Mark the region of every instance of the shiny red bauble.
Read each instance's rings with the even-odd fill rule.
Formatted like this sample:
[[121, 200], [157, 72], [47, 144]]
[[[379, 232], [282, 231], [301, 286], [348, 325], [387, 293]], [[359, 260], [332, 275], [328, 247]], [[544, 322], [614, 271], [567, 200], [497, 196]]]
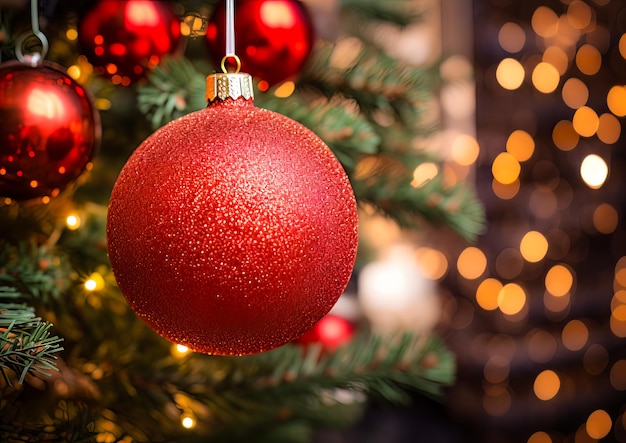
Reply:
[[168, 2], [145, 0], [101, 0], [80, 20], [78, 36], [82, 51], [99, 75], [111, 78], [117, 84], [128, 84], [144, 76], [147, 70], [156, 66], [164, 55], [173, 53], [178, 47], [180, 39], [180, 21], [174, 14]]
[[7, 197], [17, 201], [23, 201], [41, 197], [54, 197], [81, 174], [92, 158], [100, 136], [100, 118], [85, 89], [54, 65], [33, 66], [14, 61], [0, 64], [0, 197]]
[[355, 261], [357, 242], [357, 218], [355, 197], [344, 170], [328, 147], [308, 129], [283, 115], [256, 107], [251, 100], [240, 98], [216, 103], [172, 122], [158, 130], [141, 144], [122, 169], [111, 196], [107, 222], [107, 238], [111, 265], [119, 287], [136, 313], [157, 332], [172, 341], [204, 353], [226, 355], [240, 355], [266, 351], [293, 340], [309, 329], [332, 308], [347, 284]]
[[[235, 5], [235, 52], [241, 60], [241, 70], [250, 74], [257, 80], [264, 81], [271, 86], [293, 77], [299, 73], [311, 52], [314, 38], [312, 21], [304, 5], [296, 0], [236, 0]], [[215, 64], [219, 66], [225, 53], [225, 2], [219, 2], [208, 23], [206, 37], [210, 54]]]
[[314, 327], [297, 339], [296, 343], [303, 345], [320, 344], [323, 350], [330, 352], [336, 350], [339, 346], [344, 345], [351, 341], [355, 334], [356, 328], [352, 322], [340, 316], [332, 314], [328, 314], [315, 324]]

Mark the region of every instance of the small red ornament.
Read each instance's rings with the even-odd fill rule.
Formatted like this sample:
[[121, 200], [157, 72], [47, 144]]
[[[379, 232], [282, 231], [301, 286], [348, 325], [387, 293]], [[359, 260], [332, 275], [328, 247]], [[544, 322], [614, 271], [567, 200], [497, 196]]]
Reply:
[[81, 20], [79, 26], [79, 42], [84, 53], [99, 75], [111, 78], [114, 82], [126, 85], [143, 77], [147, 70], [156, 66], [159, 62], [162, 56], [173, 53], [178, 46], [180, 39], [180, 21], [174, 14], [168, 2], [144, 0], [101, 0]]
[[208, 77], [210, 99], [214, 91], [223, 101], [217, 100], [204, 109], [184, 116], [159, 129], [139, 146], [122, 170], [112, 192], [107, 221], [107, 238], [112, 269], [121, 290], [136, 313], [157, 332], [172, 341], [204, 353], [226, 355], [243, 355], [268, 350], [293, 340], [309, 329], [331, 309], [347, 285], [355, 261], [357, 241], [357, 219], [355, 197], [344, 170], [328, 147], [310, 130], [281, 114], [255, 107], [251, 99], [252, 81], [248, 74], [217, 74]]
[[[259, 80], [266, 81], [269, 86], [277, 84], [298, 74], [311, 53], [313, 42], [313, 25], [307, 10], [302, 3], [296, 0], [238, 0], [235, 4], [234, 18], [235, 26], [235, 51], [241, 60], [241, 69]], [[206, 37], [210, 54], [215, 64], [219, 66], [225, 54], [226, 22], [224, 2], [222, 0], [217, 6], [208, 23]]]
[[322, 349], [331, 352], [335, 350], [339, 346], [348, 343], [354, 337], [356, 329], [354, 324], [342, 317], [332, 314], [328, 314], [315, 324], [315, 326], [295, 341], [299, 344], [308, 345], [318, 343], [322, 344]]
[[93, 106], [85, 90], [57, 67], [48, 63], [35, 67], [15, 61], [0, 64], [0, 196], [22, 201], [45, 196], [55, 196], [82, 173], [92, 157], [100, 137], [100, 124], [99, 115]]

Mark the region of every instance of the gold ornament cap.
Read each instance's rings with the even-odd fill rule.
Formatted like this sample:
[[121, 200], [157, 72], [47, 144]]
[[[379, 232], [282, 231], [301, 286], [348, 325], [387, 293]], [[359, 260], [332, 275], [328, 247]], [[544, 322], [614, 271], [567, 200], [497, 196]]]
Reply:
[[243, 98], [247, 100], [254, 98], [252, 77], [250, 74], [237, 72], [235, 73], [216, 73], [208, 75], [206, 79], [206, 97], [208, 104], [218, 101], [223, 101], [229, 99], [234, 99]]

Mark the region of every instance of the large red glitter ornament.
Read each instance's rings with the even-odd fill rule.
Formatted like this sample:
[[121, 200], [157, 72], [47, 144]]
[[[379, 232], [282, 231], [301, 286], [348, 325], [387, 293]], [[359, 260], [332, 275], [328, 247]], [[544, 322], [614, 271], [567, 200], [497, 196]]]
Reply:
[[[234, 17], [236, 52], [241, 60], [241, 69], [259, 80], [266, 81], [269, 86], [279, 83], [298, 74], [311, 53], [314, 38], [312, 21], [304, 5], [296, 0], [236, 0], [235, 5]], [[224, 2], [222, 1], [217, 6], [208, 23], [206, 37], [211, 57], [218, 67], [225, 53], [226, 23]]]
[[180, 39], [180, 20], [174, 15], [169, 2], [145, 0], [101, 0], [79, 22], [79, 41], [83, 52], [94, 67], [97, 74], [111, 78], [115, 83], [128, 84], [144, 76], [147, 70], [156, 66], [164, 55], [173, 53], [177, 49]]
[[48, 63], [41, 66], [32, 66], [15, 61], [0, 64], [0, 197], [8, 197], [19, 202], [39, 197], [54, 197], [81, 174], [92, 157], [100, 137], [100, 124], [99, 115], [93, 106], [85, 90], [56, 66]]
[[[231, 87], [228, 97], [170, 123], [158, 130], [140, 145], [123, 168], [112, 191], [107, 222], [107, 238], [112, 268], [120, 289], [139, 316], [164, 337], [200, 352], [224, 355], [237, 355], [261, 352], [289, 342], [304, 333], [329, 311], [345, 288], [353, 269], [357, 243], [357, 218], [355, 198], [344, 170], [328, 147], [308, 129], [283, 115], [256, 107], [250, 98], [252, 86], [248, 74], [216, 74], [208, 77], [218, 82], [214, 90], [220, 93]], [[238, 94], [240, 79], [244, 85]]]

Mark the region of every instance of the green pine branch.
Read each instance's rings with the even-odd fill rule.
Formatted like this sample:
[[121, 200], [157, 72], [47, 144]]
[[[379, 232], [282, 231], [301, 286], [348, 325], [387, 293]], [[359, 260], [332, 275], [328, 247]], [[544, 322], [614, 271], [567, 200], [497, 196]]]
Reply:
[[345, 11], [357, 14], [363, 20], [379, 20], [394, 23], [401, 26], [405, 26], [418, 20], [420, 16], [413, 8], [413, 2], [409, 0], [387, 0], [383, 1], [375, 0], [340, 0], [340, 7]]
[[[57, 370], [55, 363], [56, 354], [63, 349], [60, 345], [62, 339], [51, 334], [52, 324], [41, 320], [41, 318], [35, 316], [34, 309], [22, 303], [0, 302], [0, 373], [6, 385], [12, 385], [12, 380], [7, 370], [19, 375], [18, 382], [22, 384], [27, 374], [42, 374], [46, 375], [52, 370]], [[20, 294], [15, 288], [6, 287], [0, 287], [0, 299], [15, 299], [20, 298]]]

